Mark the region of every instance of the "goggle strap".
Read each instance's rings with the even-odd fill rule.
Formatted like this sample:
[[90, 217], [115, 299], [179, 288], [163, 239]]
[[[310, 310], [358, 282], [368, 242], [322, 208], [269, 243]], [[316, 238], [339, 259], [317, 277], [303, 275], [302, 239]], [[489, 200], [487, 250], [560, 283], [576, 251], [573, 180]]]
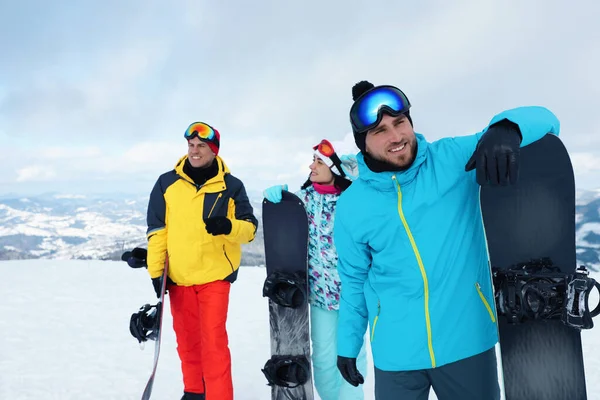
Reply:
[[338, 154], [334, 152], [330, 158], [332, 160], [333, 166], [337, 169], [338, 173], [338, 175], [344, 178], [346, 175], [342, 167], [342, 163], [340, 159], [337, 155]]
[[188, 140], [191, 140], [197, 137], [202, 141], [205, 142], [211, 142], [215, 144], [218, 148], [220, 145], [219, 140], [216, 135], [213, 134], [213, 137], [209, 139], [200, 137], [197, 133], [192, 134], [194, 135], [188, 136], [186, 134], [185, 138]]
[[342, 167], [342, 163], [340, 159], [335, 151], [330, 158], [324, 155], [317, 150], [313, 153], [326, 164], [330, 169], [334, 169], [334, 172], [338, 175], [342, 177], [347, 177]]

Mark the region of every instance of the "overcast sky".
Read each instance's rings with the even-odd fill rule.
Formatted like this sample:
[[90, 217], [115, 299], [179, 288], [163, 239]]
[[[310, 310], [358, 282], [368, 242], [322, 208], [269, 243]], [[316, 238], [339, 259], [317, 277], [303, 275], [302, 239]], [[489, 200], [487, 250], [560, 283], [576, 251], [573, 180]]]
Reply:
[[82, 194], [103, 191], [149, 192], [158, 175], [170, 169], [187, 150], [182, 134], [191, 121], [204, 120], [220, 130], [222, 138], [221, 154], [234, 174], [242, 179], [250, 191], [260, 191], [275, 183], [289, 183], [294, 190], [307, 178], [312, 146], [323, 138], [345, 143], [343, 151], [353, 150], [348, 117], [353, 83], [365, 79], [377, 84], [393, 84], [403, 89], [413, 104], [411, 113], [416, 130], [432, 141], [442, 137], [476, 133], [500, 110], [525, 105], [544, 105], [553, 111], [561, 121], [561, 135], [572, 156], [579, 188], [600, 188], [600, 2], [592, 0], [570, 2], [553, 0], [391, 1], [126, 1], [21, 1], [0, 0], [0, 195], [12, 192], [31, 194], [52, 191]]

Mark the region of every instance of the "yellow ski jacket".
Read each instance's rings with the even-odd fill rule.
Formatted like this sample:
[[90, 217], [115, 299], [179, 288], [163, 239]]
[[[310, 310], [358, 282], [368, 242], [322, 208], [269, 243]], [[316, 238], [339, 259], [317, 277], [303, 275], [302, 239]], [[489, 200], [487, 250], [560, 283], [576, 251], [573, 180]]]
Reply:
[[[221, 158], [217, 156], [218, 174], [203, 185], [197, 185], [182, 171], [187, 155], [177, 162], [174, 169], [161, 175], [155, 184], [150, 196], [147, 214], [147, 231], [148, 247], [147, 264], [150, 277], [155, 278], [162, 275], [167, 255], [169, 259], [168, 277], [179, 286], [187, 286], [203, 284], [219, 280], [235, 281], [241, 258], [241, 244], [248, 243], [254, 239], [258, 223], [242, 182], [231, 174], [228, 168]], [[206, 232], [204, 219], [216, 216], [226, 216], [231, 220], [232, 228], [230, 234], [214, 236]]]

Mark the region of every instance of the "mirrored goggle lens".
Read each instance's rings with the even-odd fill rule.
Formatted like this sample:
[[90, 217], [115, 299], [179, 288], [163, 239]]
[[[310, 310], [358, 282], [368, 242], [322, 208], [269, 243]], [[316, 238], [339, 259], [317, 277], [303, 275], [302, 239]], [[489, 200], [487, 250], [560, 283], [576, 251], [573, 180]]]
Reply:
[[198, 122], [190, 125], [185, 132], [184, 137], [187, 139], [191, 139], [196, 135], [201, 138], [210, 140], [214, 138], [215, 134], [213, 128], [204, 123]]
[[327, 157], [331, 157], [333, 155], [334, 151], [333, 147], [330, 142], [326, 140], [322, 140], [318, 145], [313, 147], [313, 150], [317, 150], [318, 151], [323, 155]]
[[350, 113], [351, 122], [355, 130], [359, 132], [363, 132], [373, 128], [381, 121], [381, 112], [384, 110], [395, 116], [401, 113], [408, 111], [410, 107], [410, 103], [402, 91], [394, 87], [388, 86], [383, 86], [374, 89], [358, 100], [352, 107]]

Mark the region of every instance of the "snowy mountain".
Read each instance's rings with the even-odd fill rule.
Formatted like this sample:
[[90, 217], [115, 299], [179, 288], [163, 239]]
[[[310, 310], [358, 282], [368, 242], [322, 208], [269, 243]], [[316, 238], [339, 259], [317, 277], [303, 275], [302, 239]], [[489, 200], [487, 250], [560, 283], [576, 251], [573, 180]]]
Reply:
[[[0, 200], [0, 259], [28, 259], [32, 258], [55, 259], [83, 259], [118, 260], [123, 250], [138, 246], [145, 246], [147, 196], [130, 196], [117, 194], [109, 196], [89, 196], [48, 194], [43, 196], [33, 197], [3, 196]], [[577, 247], [579, 263], [600, 272], [600, 191], [578, 191], [576, 211]], [[262, 224], [259, 224], [257, 236], [253, 242], [243, 246], [242, 265], [264, 265], [264, 256]], [[256, 217], [261, 221], [262, 197], [259, 192], [249, 193]]]
[[577, 241], [577, 247], [578, 259], [581, 264], [592, 266], [596, 271], [600, 271], [600, 189], [593, 191], [582, 191], [577, 193], [576, 217]]
[[[121, 195], [97, 196], [65, 195], [48, 194], [35, 197], [26, 197], [6, 196], [0, 199], [0, 259], [80, 259], [119, 260], [123, 251], [136, 246], [146, 246], [146, 212], [148, 197], [140, 197]], [[259, 265], [263, 263], [264, 255], [262, 236], [262, 227], [259, 226], [257, 238], [251, 243], [244, 246], [242, 265]], [[261, 207], [260, 201], [253, 202], [255, 214], [260, 220]]]
[[102, 259], [111, 258], [111, 254], [118, 249], [136, 244], [144, 239], [144, 222], [145, 216], [143, 202], [139, 199], [100, 198], [80, 196], [44, 195], [38, 197], [0, 198], [0, 258], [8, 259], [13, 258]]

